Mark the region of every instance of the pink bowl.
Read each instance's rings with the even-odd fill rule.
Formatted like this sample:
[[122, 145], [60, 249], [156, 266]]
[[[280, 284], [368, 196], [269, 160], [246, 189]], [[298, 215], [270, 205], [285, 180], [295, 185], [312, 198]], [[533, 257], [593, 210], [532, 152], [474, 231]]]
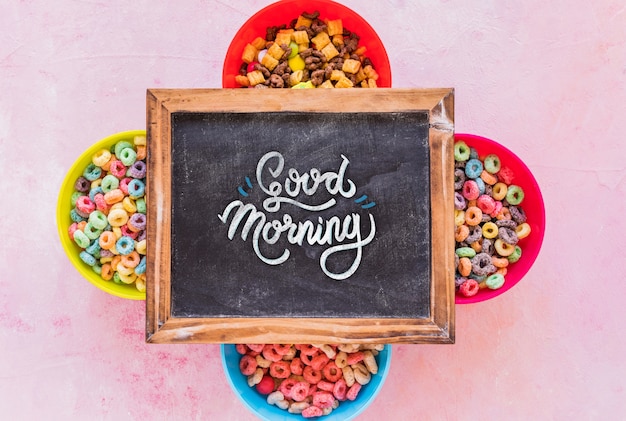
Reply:
[[535, 262], [542, 245], [545, 229], [545, 210], [543, 200], [539, 186], [529, 168], [523, 163], [521, 159], [508, 149], [495, 141], [479, 136], [468, 134], [455, 134], [455, 141], [463, 141], [469, 146], [476, 150], [480, 158], [493, 153], [500, 157], [502, 168], [508, 168], [514, 175], [512, 183], [521, 187], [524, 191], [524, 199], [520, 205], [527, 215], [527, 221], [531, 228], [531, 234], [525, 238], [520, 240], [518, 244], [522, 249], [522, 255], [519, 261], [508, 266], [504, 285], [500, 288], [495, 290], [487, 289], [482, 289], [475, 295], [471, 297], [465, 297], [456, 293], [456, 304], [463, 304], [481, 302], [499, 296], [513, 287], [523, 278]]
[[388, 57], [382, 42], [372, 27], [359, 15], [345, 6], [330, 0], [282, 0], [267, 6], [256, 13], [244, 23], [234, 37], [227, 51], [223, 68], [223, 78], [222, 82], [223, 88], [238, 88], [239, 86], [235, 81], [235, 77], [238, 73], [242, 63], [241, 56], [246, 44], [252, 41], [258, 36], [265, 37], [267, 27], [290, 23], [294, 19], [304, 12], [320, 11], [320, 19], [342, 19], [343, 27], [355, 33], [360, 36], [359, 44], [367, 48], [365, 55], [369, 57], [379, 76], [377, 83], [379, 87], [387, 88], [391, 87], [391, 71]]

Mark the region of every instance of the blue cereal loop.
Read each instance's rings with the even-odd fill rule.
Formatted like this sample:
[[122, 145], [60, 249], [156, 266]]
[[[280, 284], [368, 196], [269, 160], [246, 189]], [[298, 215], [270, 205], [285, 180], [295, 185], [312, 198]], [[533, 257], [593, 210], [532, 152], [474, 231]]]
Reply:
[[483, 170], [483, 164], [479, 159], [473, 158], [467, 161], [465, 169], [465, 173], [468, 178], [474, 179], [478, 179]]
[[478, 186], [479, 192], [481, 195], [485, 193], [486, 186], [484, 180], [481, 180], [483, 179], [479, 177], [475, 179], [474, 180]]
[[101, 168], [92, 163], [90, 163], [85, 169], [83, 173], [83, 176], [89, 181], [93, 181], [97, 179], [101, 176], [102, 170]]
[[91, 255], [95, 257], [98, 257], [95, 255], [99, 255], [100, 249], [99, 241], [97, 239], [93, 240], [89, 246], [85, 248], [85, 251]]
[[134, 241], [131, 237], [127, 236], [122, 236], [117, 240], [116, 244], [116, 248], [118, 252], [122, 255], [127, 255], [131, 253], [134, 249]]
[[85, 251], [81, 251], [79, 255], [79, 256], [83, 262], [90, 266], [91, 266], [95, 265], [96, 261], [95, 257]]
[[138, 179], [134, 179], [129, 182], [128, 187], [128, 193], [131, 199], [137, 199], [143, 196], [144, 196], [145, 190], [145, 186], [143, 182]]
[[70, 212], [70, 217], [73, 222], [81, 222], [86, 220], [86, 218], [79, 214], [76, 208], [73, 208]]
[[146, 258], [147, 257], [143, 256], [140, 261], [140, 262], [135, 268], [135, 270], [134, 270], [137, 275], [140, 275], [146, 272]]
[[90, 190], [89, 195], [90, 200], [93, 202], [95, 201], [95, 195], [100, 193], [102, 194], [104, 193], [102, 187], [100, 186], [98, 186]]

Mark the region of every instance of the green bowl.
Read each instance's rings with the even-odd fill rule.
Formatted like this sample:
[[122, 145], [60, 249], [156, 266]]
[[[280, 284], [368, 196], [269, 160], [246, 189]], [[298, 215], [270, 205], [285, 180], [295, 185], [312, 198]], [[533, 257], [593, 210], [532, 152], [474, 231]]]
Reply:
[[71, 205], [71, 197], [74, 191], [74, 185], [76, 180], [90, 163], [94, 153], [104, 148], [109, 149], [118, 142], [122, 140], [132, 141], [135, 136], [146, 136], [146, 130], [135, 130], [114, 134], [98, 141], [80, 155], [68, 171], [62, 183], [57, 202], [56, 222], [61, 243], [66, 254], [73, 265], [84, 278], [100, 289], [112, 295], [127, 299], [138, 300], [145, 300], [146, 294], [138, 290], [134, 284], [126, 285], [104, 280], [79, 258], [81, 248], [69, 238], [68, 231], [72, 221], [70, 217]]

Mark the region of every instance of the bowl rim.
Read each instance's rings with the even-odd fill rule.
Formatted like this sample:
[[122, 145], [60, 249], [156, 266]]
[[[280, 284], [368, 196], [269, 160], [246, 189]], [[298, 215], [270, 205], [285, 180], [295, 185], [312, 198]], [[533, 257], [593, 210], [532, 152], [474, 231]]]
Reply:
[[[377, 43], [380, 48], [383, 65], [376, 63], [376, 70], [379, 71], [383, 66], [386, 70], [385, 73], [388, 73], [388, 86], [379, 86], [379, 88], [392, 88], [392, 78], [391, 65], [387, 51], [379, 35], [369, 23], [366, 19], [352, 9], [339, 2], [332, 0], [311, 0], [306, 2], [308, 6], [316, 3], [326, 5], [332, 5], [345, 12], [351, 13], [355, 19], [360, 20], [368, 31], [372, 34], [373, 40]], [[286, 5], [303, 2], [303, 0], [276, 0], [257, 11], [246, 20], [237, 31], [231, 40], [226, 50], [223, 63], [222, 74], [222, 88], [234, 88], [227, 83], [228, 77], [232, 74], [228, 72], [227, 65], [228, 59], [233, 48], [237, 44], [237, 40], [241, 38], [246, 29], [255, 19], [281, 4]]]
[[[342, 421], [348, 421], [352, 420], [366, 410], [376, 398], [384, 385], [389, 373], [392, 360], [392, 344], [386, 344], [384, 349], [385, 355], [386, 363], [375, 376], [380, 376], [378, 383], [374, 385], [372, 394], [367, 401], [362, 403], [353, 413], [342, 417]], [[276, 421], [277, 417], [268, 418], [263, 414], [259, 413], [257, 409], [251, 403], [244, 399], [241, 393], [238, 393], [238, 390], [231, 376], [231, 372], [228, 368], [228, 363], [225, 352], [226, 347], [235, 347], [235, 344], [220, 344], [220, 354], [225, 376], [233, 392], [245, 406], [251, 412], [256, 416], [265, 421]], [[284, 417], [280, 417], [285, 421], [289, 421], [295, 419], [303, 419], [295, 414], [288, 413], [287, 411], [276, 408], [276, 410], [284, 412]], [[331, 414], [321, 418], [330, 420], [334, 419]]]
[[523, 169], [530, 176], [527, 181], [537, 193], [537, 201], [539, 205], [538, 220], [534, 223], [543, 228], [537, 233], [534, 232], [530, 235], [535, 235], [536, 248], [529, 253], [524, 254], [523, 258], [526, 262], [526, 268], [517, 281], [510, 283], [505, 283], [500, 289], [481, 292], [471, 297], [464, 297], [455, 292], [455, 304], [469, 304], [482, 302], [491, 300], [500, 296], [517, 285], [523, 279], [533, 266], [538, 256], [542, 246], [545, 234], [545, 205], [540, 187], [533, 173], [521, 158], [511, 150], [504, 145], [492, 139], [478, 135], [466, 133], [455, 133], [454, 138], [454, 142], [460, 141], [475, 142], [480, 142], [506, 151], [510, 156], [516, 160], [517, 165]]
[[57, 230], [63, 250], [75, 269], [88, 281], [99, 289], [117, 297], [134, 300], [145, 300], [146, 294], [129, 285], [128, 287], [118, 286], [114, 283], [105, 281], [99, 282], [92, 276], [96, 274], [85, 265], [80, 259], [77, 253], [73, 249], [75, 246], [69, 238], [65, 227], [66, 221], [69, 216], [64, 210], [68, 205], [64, 202], [67, 198], [66, 193], [75, 182], [74, 178], [78, 168], [79, 163], [85, 160], [96, 152], [101, 149], [103, 144], [110, 143], [114, 143], [120, 140], [131, 139], [135, 136], [146, 136], [146, 130], [130, 130], [113, 134], [99, 140], [94, 143], [82, 152], [74, 161], [67, 171], [59, 188], [57, 197], [56, 214], [56, 220]]

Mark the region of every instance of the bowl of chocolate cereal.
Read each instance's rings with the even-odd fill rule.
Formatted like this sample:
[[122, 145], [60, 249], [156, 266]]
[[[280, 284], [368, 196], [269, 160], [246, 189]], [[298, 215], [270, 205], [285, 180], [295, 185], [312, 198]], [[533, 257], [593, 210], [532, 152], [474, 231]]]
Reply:
[[374, 400], [382, 388], [389, 371], [392, 351], [390, 344], [348, 344], [336, 345], [318, 344], [314, 345], [268, 344], [221, 344], [221, 357], [226, 377], [233, 391], [249, 410], [261, 420], [301, 420], [307, 418], [316, 418], [330, 421], [339, 420], [344, 421], [353, 419], [365, 410]]
[[224, 88], [254, 87], [259, 88], [331, 88], [354, 87], [358, 88], [391, 87], [391, 71], [388, 57], [382, 42], [372, 27], [358, 14], [345, 6], [330, 0], [282, 0], [267, 6], [250, 17], [237, 32], [228, 48], [224, 62], [222, 84]]
[[500, 143], [484, 137], [468, 134], [455, 134], [454, 154], [455, 162], [455, 271], [456, 303], [461, 304], [481, 302], [501, 295], [520, 282], [534, 264], [542, 245], [545, 229], [545, 207], [539, 186], [531, 171], [519, 157]]

